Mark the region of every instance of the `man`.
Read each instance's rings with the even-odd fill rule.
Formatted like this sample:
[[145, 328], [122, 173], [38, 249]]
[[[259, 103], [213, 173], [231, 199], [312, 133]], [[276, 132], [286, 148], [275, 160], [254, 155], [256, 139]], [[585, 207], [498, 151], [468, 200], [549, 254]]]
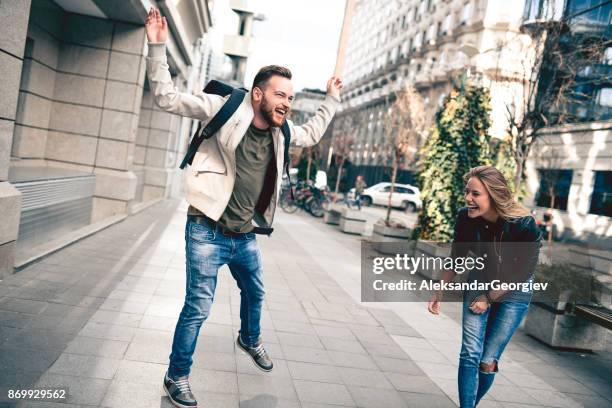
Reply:
[[359, 210], [361, 210], [361, 202], [360, 197], [363, 193], [367, 185], [362, 175], [358, 175], [355, 182], [355, 194], [354, 198], [356, 203]]
[[[250, 356], [257, 367], [264, 371], [272, 370], [273, 364], [260, 339], [260, 320], [264, 291], [261, 256], [253, 231], [253, 220], [262, 227], [269, 228], [272, 222], [280, 188], [284, 155], [284, 139], [279, 128], [287, 118], [294, 96], [289, 69], [277, 66], [268, 66], [261, 69], [254, 79], [252, 89], [234, 114], [216, 134], [202, 143], [186, 174], [187, 200], [190, 204], [186, 228], [186, 265], [187, 283], [185, 301], [175, 330], [169, 367], [164, 379], [164, 388], [174, 404], [179, 407], [197, 407], [197, 402], [191, 391], [188, 377], [200, 327], [208, 315], [213, 301], [219, 267], [227, 264], [241, 291], [240, 319], [241, 325], [236, 342], [238, 347]], [[165, 49], [168, 32], [166, 20], [157, 9], [151, 8], [145, 26], [148, 41], [147, 74], [151, 90], [158, 106], [169, 112], [205, 121], [211, 119], [227, 99], [216, 95], [179, 93], [173, 84], [168, 68]], [[288, 120], [292, 141], [302, 146], [311, 146], [319, 141], [331, 120], [340, 101], [339, 94], [343, 83], [338, 77], [332, 77], [327, 84], [327, 95], [315, 116], [302, 126], [295, 126]]]

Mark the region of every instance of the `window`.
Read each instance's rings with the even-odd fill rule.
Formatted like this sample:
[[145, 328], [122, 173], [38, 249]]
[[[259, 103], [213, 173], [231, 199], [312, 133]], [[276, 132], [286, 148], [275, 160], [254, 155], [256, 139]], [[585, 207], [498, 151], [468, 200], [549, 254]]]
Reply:
[[595, 171], [595, 181], [591, 198], [591, 203], [589, 213], [594, 214], [612, 217], [612, 171]]
[[606, 88], [601, 88], [597, 91], [596, 96], [597, 105], [608, 108], [612, 108], [612, 88], [608, 87], [604, 87]]
[[[540, 186], [536, 198], [536, 205], [543, 207], [550, 207], [562, 210], [567, 210], [567, 203], [573, 174], [573, 170], [557, 169], [538, 169], [538, 172], [540, 180]], [[554, 197], [554, 204], [552, 201]]]
[[452, 22], [452, 16], [453, 15], [449, 14], [445, 17], [443, 24], [443, 28], [442, 35], [446, 35], [450, 33]]
[[468, 3], [464, 5], [462, 12], [461, 21], [461, 25], [466, 25], [469, 21], [471, 17], [472, 13], [472, 3]]

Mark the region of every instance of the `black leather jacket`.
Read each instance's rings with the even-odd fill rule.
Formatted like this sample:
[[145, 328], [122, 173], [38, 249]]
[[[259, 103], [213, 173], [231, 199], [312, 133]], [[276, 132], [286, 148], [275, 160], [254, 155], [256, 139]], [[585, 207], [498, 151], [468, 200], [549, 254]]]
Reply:
[[[541, 243], [541, 232], [532, 216], [527, 216], [513, 220], [506, 220], [500, 217], [495, 223], [487, 221], [481, 217], [472, 218], [468, 216], [467, 207], [459, 210], [456, 222], [451, 257], [465, 257], [471, 253], [477, 257], [483, 257], [485, 268], [480, 270], [472, 269], [468, 276], [468, 281], [490, 282], [495, 279], [505, 283], [521, 283], [532, 280], [538, 260]], [[504, 298], [526, 299], [526, 295], [522, 293], [508, 293]]]

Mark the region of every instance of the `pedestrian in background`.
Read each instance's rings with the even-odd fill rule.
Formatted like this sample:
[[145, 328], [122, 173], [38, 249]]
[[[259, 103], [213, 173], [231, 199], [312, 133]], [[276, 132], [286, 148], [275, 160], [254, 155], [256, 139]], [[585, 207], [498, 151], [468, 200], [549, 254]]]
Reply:
[[[471, 169], [464, 177], [466, 207], [460, 209], [456, 220], [451, 258], [466, 257], [470, 251], [486, 260], [483, 271], [471, 270], [467, 282], [491, 282], [491, 275], [505, 282], [532, 283], [540, 249], [541, 233], [529, 211], [515, 200], [502, 173], [490, 166], [480, 166]], [[462, 344], [459, 360], [458, 381], [460, 408], [474, 408], [490, 388], [499, 369], [499, 361], [505, 348], [527, 312], [533, 291], [512, 291], [490, 290], [486, 291], [465, 291], [463, 295]], [[439, 314], [442, 292], [437, 292], [428, 304], [428, 310], [433, 314]], [[445, 270], [440, 280], [450, 282], [457, 274], [451, 270]]]
[[[240, 314], [241, 325], [235, 344], [250, 356], [256, 367], [264, 371], [272, 371], [273, 364], [260, 339], [260, 321], [264, 295], [262, 259], [254, 231], [266, 230], [269, 235], [281, 185], [284, 156], [284, 138], [279, 128], [286, 121], [290, 130], [291, 140], [300, 146], [312, 146], [319, 142], [339, 105], [342, 82], [338, 77], [332, 77], [327, 84], [327, 94], [316, 114], [302, 126], [296, 126], [287, 119], [294, 97], [290, 71], [283, 67], [273, 65], [262, 68], [255, 77], [251, 91], [246, 94], [240, 106], [220, 130], [201, 144], [186, 175], [187, 199], [189, 206], [185, 232], [186, 246], [186, 292], [184, 304], [175, 329], [169, 367], [163, 379], [163, 386], [173, 404], [178, 407], [198, 407], [190, 386], [189, 375], [200, 328], [210, 313], [215, 293], [218, 269], [227, 263], [241, 293]], [[201, 93], [197, 95], [182, 93], [174, 86], [166, 57], [167, 23], [158, 10], [151, 7], [145, 26], [148, 43], [147, 71], [148, 81], [156, 103], [160, 108], [171, 113], [204, 121], [211, 119], [221, 108], [227, 99], [218, 95]]]
[[354, 196], [358, 209], [361, 210], [361, 203], [360, 196], [364, 191], [367, 186], [363, 176], [362, 175], [358, 175], [355, 182], [355, 196]]

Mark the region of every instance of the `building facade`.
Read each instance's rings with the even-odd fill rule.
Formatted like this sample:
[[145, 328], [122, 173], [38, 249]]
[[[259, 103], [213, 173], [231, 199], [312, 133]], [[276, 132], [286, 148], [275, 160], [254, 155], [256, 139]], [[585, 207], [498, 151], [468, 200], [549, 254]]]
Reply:
[[[342, 108], [336, 122], [337, 132], [342, 130], [343, 115], [360, 124], [350, 159], [370, 184], [386, 179], [390, 150], [383, 142], [383, 116], [396, 91], [400, 90], [406, 82], [413, 84], [424, 98], [428, 125], [432, 123], [434, 114], [461, 74], [467, 71], [473, 79], [492, 87], [492, 134], [502, 137], [506, 130], [505, 106], [501, 99], [519, 92], [518, 72], [513, 68], [521, 67], [520, 60], [528, 56], [529, 36], [521, 33], [522, 9], [512, 2], [497, 0], [462, 0], [394, 1], [355, 0], [350, 8], [351, 18], [345, 18], [340, 48], [343, 52], [341, 66], [345, 84]], [[406, 162], [399, 177], [404, 182], [411, 182], [414, 163]]]
[[[549, 93], [562, 102], [551, 106], [545, 112], [548, 123], [556, 124], [539, 130], [540, 135], [528, 162], [528, 176], [531, 204], [541, 212], [547, 211], [551, 206], [557, 236], [564, 239], [584, 241], [609, 250], [612, 246], [612, 66], [612, 4], [602, 0], [577, 1], [573, 0], [558, 1], [528, 0], [525, 5], [523, 26], [534, 36], [541, 35], [543, 29], [554, 30], [559, 33], [555, 38], [562, 46], [552, 52], [550, 46], [544, 53], [544, 62], [538, 92], [538, 103], [545, 103]], [[558, 63], [557, 57], [559, 53], [567, 63]]]
[[0, 64], [5, 75], [0, 78], [3, 95], [0, 116], [0, 204], [3, 221], [0, 230], [0, 277], [31, 256], [33, 248], [80, 228], [134, 212], [146, 203], [178, 191], [181, 177], [177, 168], [191, 129], [191, 121], [162, 111], [154, 105], [145, 74], [146, 41], [144, 24], [150, 5], [157, 6], [167, 18], [169, 27], [168, 57], [171, 73], [179, 90], [192, 91], [197, 80], [193, 67], [201, 66], [200, 39], [210, 27], [210, 14], [207, 0], [187, 1], [11, 0], [0, 2]]

